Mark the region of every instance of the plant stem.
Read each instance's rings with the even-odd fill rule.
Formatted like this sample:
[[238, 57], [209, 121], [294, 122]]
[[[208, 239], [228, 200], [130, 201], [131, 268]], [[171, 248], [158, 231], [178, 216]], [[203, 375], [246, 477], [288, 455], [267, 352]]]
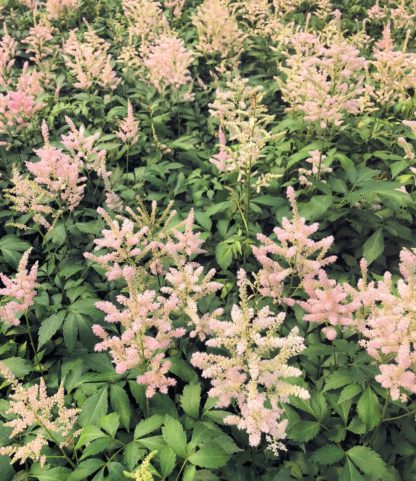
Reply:
[[29, 322], [27, 315], [24, 315], [28, 331], [29, 338], [32, 349], [34, 353], [35, 358], [38, 366], [39, 371], [42, 377], [43, 377], [43, 372], [40, 361], [39, 359], [37, 350], [35, 346], [33, 338], [31, 332], [31, 330]]
[[416, 414], [416, 408], [415, 410], [409, 411], [409, 412], [402, 415], [390, 418], [387, 418], [382, 421], [383, 422], [388, 422], [398, 420], [413, 414]]

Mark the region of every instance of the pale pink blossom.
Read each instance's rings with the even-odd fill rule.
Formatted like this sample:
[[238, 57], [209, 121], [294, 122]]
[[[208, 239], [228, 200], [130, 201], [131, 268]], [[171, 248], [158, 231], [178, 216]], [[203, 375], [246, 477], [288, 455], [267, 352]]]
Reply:
[[143, 51], [143, 63], [146, 68], [149, 81], [158, 91], [162, 93], [169, 87], [178, 89], [191, 81], [191, 76], [189, 68], [193, 61], [193, 56], [191, 52], [185, 48], [183, 40], [173, 35], [162, 35], [153, 45], [146, 47]]
[[127, 115], [124, 119], [120, 121], [119, 129], [116, 133], [116, 135], [121, 141], [127, 145], [133, 145], [137, 142], [138, 138], [139, 127], [139, 123], [134, 117], [133, 107], [132, 106], [130, 100], [128, 100], [127, 109]]
[[29, 270], [27, 265], [31, 249], [28, 249], [23, 255], [19, 263], [17, 274], [13, 279], [8, 277], [4, 274], [0, 272], [0, 279], [5, 287], [0, 289], [0, 295], [11, 299], [0, 307], [0, 319], [6, 323], [12, 325], [19, 325], [21, 315], [26, 313], [33, 303], [36, 292], [37, 283], [36, 282], [38, 267], [37, 261]]
[[65, 63], [67, 67], [76, 78], [75, 87], [83, 90], [87, 90], [98, 86], [102, 88], [112, 90], [116, 89], [121, 80], [115, 73], [112, 66], [112, 59], [108, 52], [110, 48], [110, 44], [99, 37], [90, 26], [84, 34], [84, 41], [78, 40], [75, 29], [71, 31], [68, 38], [64, 44], [63, 49]]
[[201, 352], [193, 353], [191, 363], [202, 370], [202, 376], [211, 379], [212, 387], [208, 396], [216, 398], [216, 407], [227, 407], [233, 404], [238, 408], [238, 414], [226, 416], [224, 421], [248, 433], [250, 446], [258, 446], [264, 433], [270, 443], [278, 442], [285, 437], [285, 430], [287, 422], [281, 419], [283, 414], [282, 403], [287, 402], [290, 395], [306, 399], [310, 396], [304, 388], [287, 383], [285, 379], [289, 377], [298, 377], [302, 374], [299, 369], [288, 364], [289, 359], [303, 351], [304, 344], [297, 328], [293, 328], [286, 337], [279, 337], [279, 330], [285, 319], [285, 313], [274, 314], [268, 306], [256, 310], [249, 301], [248, 282], [245, 271], [239, 270], [238, 283], [240, 291], [240, 304], [232, 306], [231, 319], [227, 321], [212, 320], [210, 324], [210, 338], [205, 342], [208, 347], [221, 348], [221, 353]]
[[[64, 390], [62, 384], [54, 395], [48, 396], [45, 383], [42, 377], [38, 384], [26, 388], [18, 382], [10, 371], [4, 364], [0, 362], [0, 373], [11, 385], [12, 391], [8, 398], [10, 405], [5, 414], [13, 418], [3, 425], [12, 428], [9, 444], [0, 448], [0, 454], [9, 457], [12, 463], [17, 462], [23, 464], [28, 460], [39, 461], [42, 466], [46, 463], [46, 454], [44, 450], [51, 441], [62, 448], [73, 445], [74, 437], [78, 434], [74, 429], [78, 414], [78, 409], [65, 407]], [[25, 443], [24, 436], [29, 433], [35, 436]]]

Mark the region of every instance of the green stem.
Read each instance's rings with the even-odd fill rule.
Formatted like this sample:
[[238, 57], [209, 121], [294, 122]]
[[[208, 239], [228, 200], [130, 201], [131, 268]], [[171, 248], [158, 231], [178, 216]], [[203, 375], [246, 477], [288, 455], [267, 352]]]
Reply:
[[26, 314], [24, 316], [26, 322], [29, 338], [32, 349], [34, 353], [35, 358], [38, 366], [39, 371], [42, 377], [43, 377], [43, 372], [40, 361], [39, 359], [37, 350], [35, 346], [33, 338], [31, 332], [31, 330], [28, 318]]
[[383, 422], [388, 422], [398, 420], [413, 414], [416, 414], [416, 409], [402, 415], [390, 418], [387, 418], [382, 421]]
[[175, 481], [179, 481], [180, 476], [182, 473], [188, 461], [188, 459], [184, 459], [186, 460], [184, 461], [177, 476], [175, 479]]

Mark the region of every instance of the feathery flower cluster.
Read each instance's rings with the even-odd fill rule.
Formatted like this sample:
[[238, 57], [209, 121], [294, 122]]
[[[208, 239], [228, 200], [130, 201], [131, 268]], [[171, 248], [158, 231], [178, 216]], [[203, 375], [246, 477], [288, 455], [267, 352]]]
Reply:
[[71, 31], [68, 38], [63, 47], [65, 63], [77, 80], [73, 85], [79, 89], [86, 90], [98, 86], [107, 89], [113, 90], [117, 87], [121, 80], [116, 76], [111, 64], [112, 59], [108, 52], [110, 45], [98, 36], [90, 26], [88, 30], [84, 35], [84, 41], [82, 42], [77, 39], [75, 30]]
[[285, 313], [274, 314], [267, 306], [260, 309], [251, 308], [248, 292], [248, 280], [244, 270], [239, 270], [238, 283], [240, 291], [240, 304], [232, 306], [231, 321], [210, 321], [211, 337], [205, 342], [208, 347], [225, 349], [226, 354], [204, 353], [198, 352], [192, 355], [192, 364], [202, 370], [202, 376], [211, 379], [212, 387], [208, 396], [217, 398], [216, 407], [227, 407], [236, 402], [240, 414], [226, 416], [224, 421], [228, 424], [234, 425], [248, 433], [250, 446], [257, 446], [260, 442], [263, 433], [274, 448], [285, 449], [281, 441], [284, 437], [288, 420], [282, 420], [283, 410], [281, 404], [288, 401], [290, 395], [308, 400], [309, 394], [306, 389], [288, 383], [285, 379], [291, 377], [298, 377], [302, 375], [299, 369], [288, 364], [289, 359], [299, 354], [304, 348], [304, 339], [299, 335], [298, 328], [293, 328], [286, 337], [279, 337], [279, 329], [285, 318]]
[[48, 23], [44, 22], [40, 22], [29, 30], [29, 34], [22, 42], [28, 45], [26, 52], [32, 54], [31, 60], [40, 65], [43, 59], [54, 53], [55, 47], [49, 44], [52, 39], [53, 41], [55, 29]]
[[167, 8], [171, 9], [172, 12], [175, 18], [176, 16], [177, 18], [181, 16], [185, 5], [186, 0], [164, 0], [164, 6]]
[[[97, 210], [110, 228], [102, 231], [103, 238], [95, 240], [96, 249], [107, 249], [104, 255], [85, 254], [86, 258], [94, 261], [105, 268], [108, 281], [123, 278], [127, 285], [128, 295], [117, 295], [116, 300], [121, 309], [111, 302], [103, 301], [96, 304], [97, 308], [104, 312], [106, 321], [110, 323], [121, 323], [122, 331], [120, 336], [110, 336], [101, 325], [93, 325], [93, 332], [103, 340], [95, 346], [97, 351], [110, 350], [117, 372], [122, 373], [134, 368], [141, 372], [136, 381], [147, 386], [146, 395], [151, 398], [157, 391], [166, 393], [169, 386], [173, 386], [177, 381], [167, 375], [171, 364], [165, 357], [166, 350], [173, 345], [174, 340], [185, 335], [185, 327], [174, 327], [176, 315], [181, 312], [189, 315], [189, 322], [194, 328], [194, 334], [205, 335], [204, 327], [210, 323], [207, 316], [199, 316], [197, 301], [220, 288], [220, 284], [212, 281], [215, 271], [210, 271], [204, 277], [202, 265], [189, 261], [189, 257], [202, 253], [200, 236], [192, 231], [194, 217], [192, 211], [184, 221], [174, 225], [175, 210], [166, 209], [158, 219], [156, 205], [152, 203], [152, 208], [149, 213], [139, 199], [138, 214], [129, 208], [125, 208], [130, 217], [117, 216], [114, 220], [101, 208]], [[221, 312], [216, 311], [211, 317]]]
[[367, 62], [359, 53], [358, 49], [348, 43], [339, 33], [336, 40], [326, 47], [313, 33], [301, 32], [294, 35], [287, 51], [286, 65], [279, 68], [285, 75], [287, 79], [275, 78], [282, 89], [282, 97], [289, 105], [287, 111], [301, 113], [305, 121], [315, 123], [323, 129], [329, 126], [341, 126], [347, 114], [356, 115], [366, 108], [365, 99], [366, 90], [364, 85]]
[[26, 95], [35, 97], [43, 93], [44, 93], [45, 88], [49, 83], [51, 79], [46, 72], [44, 72], [29, 68], [29, 63], [25, 62], [22, 69], [17, 82], [17, 91], [23, 91]]
[[47, 461], [43, 450], [51, 441], [62, 448], [73, 445], [73, 440], [77, 433], [73, 430], [77, 419], [78, 410], [65, 408], [64, 391], [62, 384], [54, 395], [48, 396], [45, 383], [43, 377], [38, 384], [26, 388], [20, 384], [6, 366], [0, 361], [0, 374], [11, 384], [12, 392], [8, 397], [10, 405], [5, 415], [13, 418], [3, 425], [12, 428], [11, 438], [16, 438], [25, 435], [27, 442], [23, 444], [11, 444], [0, 448], [0, 455], [9, 456], [12, 463], [17, 462], [23, 464], [29, 459], [40, 462], [42, 466]]
[[292, 207], [292, 220], [288, 220], [285, 216], [282, 220], [282, 227], [275, 227], [273, 231], [276, 237], [277, 243], [263, 234], [256, 235], [260, 246], [253, 246], [253, 253], [262, 267], [256, 276], [261, 287], [259, 292], [264, 296], [273, 298], [277, 302], [282, 301], [283, 282], [290, 275], [296, 275], [301, 281], [306, 277], [315, 277], [326, 266], [335, 262], [336, 257], [326, 255], [334, 240], [332, 236], [325, 237], [319, 241], [315, 241], [310, 238], [320, 228], [318, 223], [307, 225], [304, 218], [299, 215], [293, 188], [289, 187], [287, 191], [287, 195]]
[[365, 339], [361, 343], [372, 357], [376, 359], [379, 364], [380, 372], [375, 378], [384, 388], [389, 389], [392, 399], [406, 401], [409, 393], [416, 394], [416, 329], [415, 320], [416, 306], [415, 302], [416, 290], [416, 250], [402, 249], [400, 256], [400, 268], [401, 278], [394, 282], [390, 273], [386, 272], [382, 280], [375, 282], [367, 282], [367, 264], [362, 260], [363, 277], [359, 282], [356, 297], [361, 303], [363, 308], [357, 312], [356, 325]]
[[241, 53], [247, 36], [239, 27], [236, 17], [231, 8], [228, 0], [205, 0], [197, 9], [192, 18], [193, 23], [197, 30], [199, 42], [197, 48], [202, 54], [210, 56], [214, 55], [218, 55], [223, 59], [237, 59]]
[[13, 67], [15, 63], [15, 58], [17, 47], [17, 42], [14, 38], [9, 35], [7, 30], [7, 26], [5, 24], [4, 29], [4, 34], [0, 42], [0, 87], [6, 87], [9, 83], [9, 76]]
[[0, 94], [0, 133], [8, 133], [11, 135], [16, 132], [29, 125], [29, 122], [43, 106], [43, 104], [37, 101], [33, 95], [29, 95], [23, 91], [10, 91], [5, 94]]
[[122, 5], [124, 14], [129, 24], [129, 35], [132, 37], [137, 37], [141, 42], [143, 44], [154, 41], [159, 35], [169, 33], [170, 29], [169, 24], [166, 18], [163, 14], [162, 8], [160, 2], [152, 0], [122, 0]]
[[148, 78], [150, 82], [159, 92], [164, 93], [168, 86], [177, 89], [190, 82], [191, 78], [189, 67], [193, 61], [193, 57], [190, 51], [185, 48], [183, 40], [173, 35], [164, 35], [157, 39], [154, 45], [148, 46], [142, 49], [143, 55], [143, 63], [147, 70]]
[[16, 276], [12, 279], [8, 277], [4, 274], [0, 272], [0, 279], [5, 287], [0, 289], [0, 295], [12, 298], [5, 304], [0, 306], [0, 319], [8, 324], [16, 326], [20, 324], [20, 316], [28, 310], [33, 303], [33, 300], [36, 294], [36, 281], [38, 266], [37, 262], [28, 270], [27, 265], [31, 249], [28, 249], [23, 255], [19, 263]]
[[[265, 92], [261, 86], [249, 86], [247, 79], [236, 77], [226, 83], [227, 90], [217, 89], [215, 101], [209, 104], [211, 115], [218, 119], [220, 125], [219, 138], [220, 152], [209, 160], [221, 171], [238, 173], [238, 181], [247, 182], [249, 176], [255, 178], [258, 174], [252, 170], [263, 156], [262, 151], [273, 136], [265, 129], [275, 117], [267, 114], [267, 109], [263, 103]], [[226, 132], [233, 145], [229, 147], [226, 144], [226, 138], [224, 132]]]
[[45, 5], [46, 9], [47, 18], [51, 20], [58, 20], [64, 17], [72, 12], [78, 8], [78, 0], [47, 0]]
[[54, 147], [49, 144], [49, 133], [45, 120], [42, 126], [42, 132], [45, 144], [43, 148], [34, 150], [40, 160], [37, 162], [26, 162], [26, 166], [28, 170], [33, 176], [36, 183], [40, 185], [45, 186], [49, 193], [62, 201], [71, 212], [78, 205], [82, 198], [84, 193], [86, 177], [80, 177], [81, 163], [78, 158], [73, 158]]
[[[315, 177], [316, 179], [320, 179], [320, 176], [323, 174], [332, 172], [332, 168], [328, 167], [324, 163], [326, 156], [322, 154], [319, 150], [315, 150], [309, 152], [310, 157], [306, 159], [307, 163], [311, 164], [311, 168], [309, 169], [302, 168], [298, 169], [299, 177], [299, 181], [301, 185], [306, 186], [310, 186], [313, 184], [310, 180], [311, 177]], [[326, 180], [321, 180], [324, 182]]]
[[119, 125], [119, 129], [116, 133], [116, 135], [121, 141], [127, 145], [133, 145], [137, 142], [137, 138], [139, 130], [139, 123], [134, 117], [133, 108], [129, 99], [127, 106], [127, 116], [121, 121]]
[[[61, 150], [50, 145], [48, 128], [45, 120], [42, 125], [42, 133], [44, 141], [44, 148], [34, 150], [40, 160], [36, 162], [26, 162], [26, 167], [32, 175], [34, 180], [22, 176], [15, 169], [11, 181], [14, 187], [6, 190], [6, 197], [12, 202], [14, 210], [21, 213], [29, 213], [33, 215], [33, 220], [47, 229], [52, 228], [53, 224], [65, 210], [71, 211], [76, 208], [83, 196], [85, 185], [86, 177], [80, 175], [83, 165], [80, 159], [76, 156], [72, 157], [66, 154]], [[52, 217], [53, 223], [49, 222], [48, 216]]]
[[408, 38], [407, 36], [401, 49], [395, 49], [394, 41], [391, 36], [391, 30], [390, 23], [387, 23], [383, 31], [383, 38], [375, 44], [373, 51], [374, 61], [372, 62], [373, 70], [371, 75], [372, 79], [375, 84], [373, 95], [376, 101], [381, 105], [393, 106], [396, 102], [408, 99], [416, 77], [416, 54], [411, 52], [406, 52]]

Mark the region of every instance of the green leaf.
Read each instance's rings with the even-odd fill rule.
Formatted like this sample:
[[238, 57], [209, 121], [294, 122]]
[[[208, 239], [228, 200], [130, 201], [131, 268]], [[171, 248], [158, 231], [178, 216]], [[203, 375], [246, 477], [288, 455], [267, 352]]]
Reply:
[[98, 427], [91, 425], [84, 427], [81, 432], [80, 436], [76, 445], [76, 449], [78, 449], [90, 443], [90, 442], [103, 437], [106, 437], [106, 434], [99, 429]]
[[233, 244], [228, 242], [221, 242], [217, 244], [215, 253], [217, 262], [220, 267], [226, 271], [231, 264], [233, 259]]
[[369, 237], [366, 241], [363, 246], [363, 256], [367, 261], [369, 265], [377, 259], [384, 251], [384, 238], [382, 229], [380, 228]]
[[301, 421], [288, 428], [288, 438], [300, 442], [305, 442], [309, 441], [315, 437], [319, 434], [320, 427], [319, 423], [314, 421]]
[[16, 378], [20, 379], [24, 377], [31, 371], [33, 367], [30, 361], [19, 357], [12, 357], [7, 359], [2, 360], [2, 363], [6, 365], [6, 366], [12, 373]]
[[14, 235], [4, 235], [0, 240], [0, 251], [3, 257], [5, 262], [14, 269], [17, 268], [19, 262], [22, 256], [22, 252], [28, 250], [31, 246], [30, 244], [20, 239]]
[[329, 444], [320, 448], [314, 452], [311, 458], [314, 461], [322, 465], [332, 465], [336, 463], [344, 457], [344, 451], [339, 447], [333, 444]]
[[38, 340], [38, 347], [41, 347], [52, 338], [55, 333], [60, 329], [65, 318], [67, 313], [65, 310], [61, 310], [42, 321], [38, 334], [39, 335]]
[[366, 481], [354, 465], [348, 458], [346, 463], [347, 464], [345, 464], [340, 476], [339, 481]]
[[163, 438], [169, 447], [171, 447], [178, 456], [182, 458], [187, 458], [187, 443], [186, 434], [180, 422], [168, 415], [165, 418], [164, 428], [163, 426], [162, 431]]
[[98, 426], [100, 425], [101, 418], [105, 416], [107, 412], [108, 407], [108, 403], [107, 388], [103, 388], [88, 399], [87, 399], [82, 407], [79, 418], [79, 424], [84, 427], [91, 424]]
[[192, 454], [188, 459], [191, 463], [199, 467], [213, 469], [222, 467], [226, 464], [230, 456], [225, 453], [222, 449], [217, 446], [213, 445], [214, 446], [205, 446], [195, 453]]
[[359, 418], [364, 422], [368, 430], [372, 430], [380, 423], [381, 417], [381, 411], [379, 402], [378, 398], [374, 392], [372, 391], [370, 387], [368, 387], [361, 395], [357, 404], [357, 410]]
[[123, 388], [118, 384], [112, 384], [110, 388], [110, 400], [112, 408], [117, 412], [120, 417], [121, 422], [128, 432], [129, 429], [130, 421], [132, 411], [130, 403], [128, 396]]
[[139, 460], [143, 457], [146, 452], [145, 450], [140, 448], [136, 442], [132, 442], [127, 445], [123, 451], [123, 458], [125, 463], [130, 471], [134, 469], [137, 465]]
[[102, 459], [92, 458], [94, 459], [89, 459], [80, 463], [76, 469], [71, 473], [67, 479], [67, 481], [85, 481], [88, 477], [90, 475], [95, 472], [101, 467], [105, 465], [105, 463]]
[[157, 436], [153, 436], [145, 438], [141, 438], [136, 441], [138, 444], [146, 448], [151, 451], [155, 450], [159, 450], [165, 447], [165, 442], [162, 436], [158, 435]]
[[194, 481], [196, 473], [196, 467], [193, 465], [188, 464], [185, 468], [183, 476], [182, 481]]
[[355, 446], [347, 451], [347, 455], [350, 460], [365, 474], [374, 478], [378, 480], [384, 480], [388, 475], [386, 464], [378, 454], [370, 448], [366, 446]]
[[166, 359], [171, 363], [169, 371], [176, 375], [182, 380], [189, 383], [198, 377], [196, 372], [187, 361], [184, 360], [177, 357], [170, 357]]
[[158, 454], [158, 455], [162, 477], [165, 479], [171, 474], [175, 467], [176, 461], [176, 456], [174, 451], [168, 446], [165, 446]]
[[160, 428], [160, 426], [164, 423], [165, 417], [161, 415], [155, 415], [143, 420], [136, 426], [134, 434], [134, 439], [138, 439]]
[[201, 384], [190, 384], [185, 386], [181, 399], [180, 403], [185, 413], [194, 418], [199, 418], [199, 411], [201, 396]]
[[[35, 477], [40, 481], [67, 481], [70, 472], [68, 468], [62, 467], [57, 467], [50, 469], [48, 465], [43, 466], [39, 466], [33, 465], [30, 474], [30, 478]], [[3, 471], [1, 475], [3, 476]], [[1, 479], [3, 481], [3, 477]]]
[[120, 419], [118, 413], [114, 412], [103, 417], [100, 424], [101, 428], [105, 430], [110, 436], [114, 438], [119, 426], [119, 423]]
[[353, 382], [353, 377], [351, 373], [347, 371], [343, 371], [339, 370], [325, 377], [325, 386], [322, 392], [325, 392], [330, 390], [337, 389]]
[[351, 384], [347, 386], [341, 391], [338, 401], [339, 404], [343, 402], [351, 399], [361, 392], [362, 391], [362, 387], [360, 385], [356, 384]]

